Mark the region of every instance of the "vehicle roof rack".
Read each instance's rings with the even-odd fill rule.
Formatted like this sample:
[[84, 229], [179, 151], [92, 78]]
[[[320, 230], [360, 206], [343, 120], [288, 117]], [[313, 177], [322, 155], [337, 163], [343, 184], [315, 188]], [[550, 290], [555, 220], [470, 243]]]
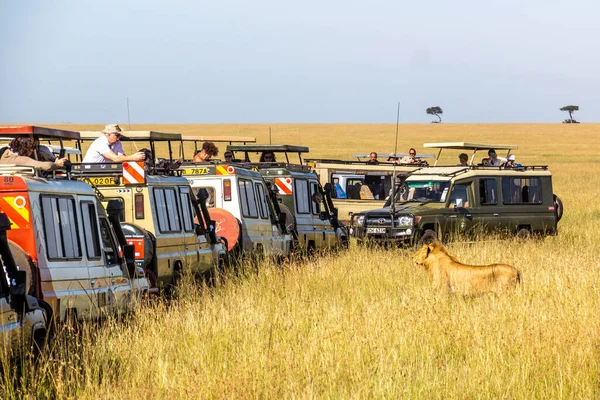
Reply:
[[[121, 137], [120, 141], [181, 141], [182, 135], [178, 133], [171, 133], [152, 131], [124, 131], [120, 133]], [[104, 133], [100, 131], [82, 131], [79, 138], [83, 141], [94, 141]]]
[[423, 147], [428, 148], [438, 148], [439, 150], [438, 154], [435, 161], [434, 166], [438, 165], [437, 164], [443, 149], [468, 150], [472, 150], [473, 152], [469, 163], [472, 164], [476, 153], [479, 150], [487, 150], [491, 149], [500, 150], [507, 150], [507, 158], [511, 151], [518, 149], [517, 145], [494, 144], [490, 144], [469, 142], [439, 142], [437, 143], [424, 143]]
[[0, 137], [8, 136], [27, 135], [33, 136], [35, 138], [66, 139], [67, 140], [77, 140], [81, 137], [79, 132], [57, 129], [36, 126], [28, 125], [22, 126], [8, 126], [0, 127]]
[[454, 176], [461, 173], [467, 172], [471, 168], [467, 166], [451, 166], [445, 167], [441, 166], [439, 167], [430, 167], [424, 168], [414, 171], [412, 175], [433, 175], [450, 176]]
[[305, 153], [309, 152], [309, 148], [305, 146], [287, 145], [277, 145], [255, 144], [249, 145], [228, 145], [226, 150], [234, 151], [257, 152], [270, 151], [275, 152], [290, 152]]
[[199, 142], [202, 141], [217, 142], [221, 143], [226, 142], [230, 144], [235, 143], [233, 142], [246, 144], [247, 143], [256, 143], [256, 137], [236, 136], [209, 136], [187, 135], [182, 135], [182, 139], [184, 142], [187, 141]]
[[[382, 153], [378, 153], [377, 152], [378, 156], [383, 156], [399, 158], [407, 157], [410, 155], [407, 153], [397, 153], [389, 152], [391, 153], [384, 152], [380, 152]], [[362, 161], [361, 158], [368, 158], [370, 157], [370, 153], [360, 153], [358, 154], [352, 154], [352, 158], [356, 158], [359, 160], [357, 161]], [[435, 158], [435, 155], [431, 154], [423, 154], [419, 153], [414, 157], [419, 158]]]
[[272, 168], [282, 168], [287, 169], [292, 171], [303, 172], [311, 172], [312, 170], [309, 166], [300, 164], [281, 162], [235, 162], [230, 164], [235, 167], [240, 166], [247, 169], [251, 169], [256, 170]]

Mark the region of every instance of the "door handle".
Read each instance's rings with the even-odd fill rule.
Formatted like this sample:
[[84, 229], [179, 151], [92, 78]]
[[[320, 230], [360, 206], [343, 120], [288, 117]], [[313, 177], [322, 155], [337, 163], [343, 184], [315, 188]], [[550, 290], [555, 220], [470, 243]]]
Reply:
[[499, 216], [499, 213], [493, 213], [493, 216]]
[[455, 218], [458, 216], [454, 215], [450, 215], [449, 218]]

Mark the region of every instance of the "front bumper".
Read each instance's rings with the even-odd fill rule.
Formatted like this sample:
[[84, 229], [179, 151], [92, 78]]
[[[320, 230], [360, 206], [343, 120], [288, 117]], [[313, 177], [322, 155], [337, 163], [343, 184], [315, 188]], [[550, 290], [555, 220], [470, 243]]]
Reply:
[[385, 241], [404, 242], [408, 243], [413, 241], [415, 230], [413, 227], [401, 227], [395, 228], [389, 227], [360, 227], [352, 226], [350, 230], [352, 236], [359, 240], [369, 240], [385, 242]]

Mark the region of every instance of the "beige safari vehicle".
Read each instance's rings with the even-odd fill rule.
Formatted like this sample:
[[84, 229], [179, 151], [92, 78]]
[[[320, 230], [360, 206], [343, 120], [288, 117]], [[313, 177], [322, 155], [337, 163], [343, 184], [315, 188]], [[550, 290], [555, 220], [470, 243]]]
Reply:
[[[143, 142], [149, 145], [148, 162], [136, 162], [89, 164], [74, 164], [73, 173], [80, 179], [94, 186], [106, 205], [109, 200], [114, 200], [123, 205], [124, 212], [121, 216], [122, 227], [128, 242], [135, 245], [136, 264], [145, 270], [150, 279], [152, 287], [169, 289], [176, 285], [183, 273], [189, 273], [199, 276], [212, 273], [222, 267], [228, 249], [216, 235], [214, 223], [207, 212], [203, 212], [186, 178], [176, 175], [177, 164], [172, 163], [173, 155], [172, 144], [181, 143], [181, 134], [147, 131], [124, 131], [121, 142]], [[81, 141], [92, 141], [100, 136], [102, 132], [81, 132]], [[159, 144], [168, 149], [168, 158], [160, 160], [156, 156]]]
[[[258, 170], [273, 191], [277, 192], [277, 197], [281, 211], [287, 215], [286, 225], [292, 233], [302, 251], [310, 251], [323, 248], [348, 247], [348, 237], [347, 229], [338, 219], [338, 213], [331, 200], [331, 185], [321, 187], [317, 174], [309, 167], [302, 164], [302, 154], [308, 152], [308, 147], [288, 145], [228, 145], [227, 150], [239, 155], [238, 159], [243, 160], [243, 165]], [[267, 152], [273, 153], [278, 161], [270, 162], [260, 162], [260, 155]], [[298, 155], [298, 163], [290, 163], [290, 158], [294, 153]]]
[[[334, 206], [338, 208], [340, 217], [344, 218], [348, 215], [365, 210], [383, 207], [392, 187], [393, 176], [396, 176], [396, 184], [400, 184], [413, 172], [423, 167], [427, 163], [417, 164], [394, 164], [393, 162], [383, 161], [376, 165], [368, 164], [369, 153], [351, 155], [358, 160], [307, 159], [305, 163], [316, 172], [322, 185], [329, 183], [333, 186], [332, 197]], [[417, 157], [423, 160], [435, 158], [430, 154], [418, 154]], [[394, 157], [400, 159], [408, 154], [389, 153], [388, 158]]]
[[[136, 269], [133, 260], [133, 247], [119, 242], [115, 229], [120, 230], [120, 226], [113, 227], [93, 189], [85, 183], [70, 179], [68, 168], [44, 175], [32, 166], [0, 165], [0, 208], [10, 219], [11, 229], [7, 233], [11, 250], [18, 268], [26, 274], [26, 293], [48, 303], [53, 311], [54, 320], [63, 321], [68, 318], [87, 320], [99, 318], [104, 316], [129, 312], [135, 308], [141, 295], [149, 289], [148, 281], [141, 270]], [[0, 127], [0, 136], [23, 135], [38, 139], [47, 139], [59, 141], [79, 139], [79, 133], [31, 126]]]
[[18, 269], [10, 250], [6, 233], [10, 228], [10, 221], [4, 213], [0, 213], [0, 256], [5, 273], [0, 274], [0, 347], [3, 355], [17, 355], [33, 345], [35, 350], [42, 348], [50, 334], [49, 326], [51, 326], [52, 310], [48, 304], [31, 296], [26, 294], [26, 273]]

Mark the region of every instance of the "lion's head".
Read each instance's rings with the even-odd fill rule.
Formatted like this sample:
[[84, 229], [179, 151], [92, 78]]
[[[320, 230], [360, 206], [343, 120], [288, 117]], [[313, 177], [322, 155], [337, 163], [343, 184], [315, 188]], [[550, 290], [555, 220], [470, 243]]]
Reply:
[[446, 253], [443, 247], [440, 242], [436, 241], [423, 245], [413, 256], [413, 262], [418, 265], [425, 265], [429, 257], [436, 253], [440, 251]]

